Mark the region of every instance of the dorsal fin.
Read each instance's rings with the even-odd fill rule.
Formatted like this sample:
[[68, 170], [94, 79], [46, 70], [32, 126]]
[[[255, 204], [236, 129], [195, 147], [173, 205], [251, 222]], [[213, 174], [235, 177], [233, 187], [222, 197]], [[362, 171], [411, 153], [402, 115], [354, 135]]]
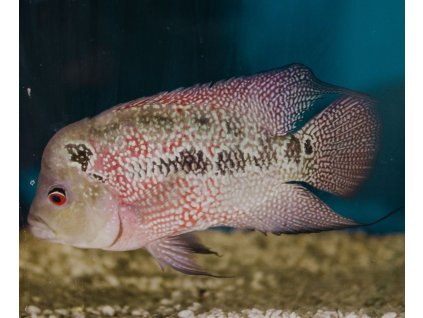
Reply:
[[354, 96], [364, 96], [358, 93], [333, 85], [327, 84], [317, 79], [309, 68], [300, 64], [293, 64], [283, 68], [269, 71], [246, 77], [235, 78], [211, 84], [196, 85], [188, 88], [182, 88], [169, 92], [163, 92], [153, 96], [141, 98], [118, 106], [112, 111], [121, 111], [150, 104], [163, 105], [174, 105], [202, 107], [222, 108], [232, 112], [237, 116], [245, 116], [267, 130], [273, 135], [282, 135], [298, 128], [296, 124], [302, 120], [307, 110], [320, 98], [325, 94], [338, 93]]

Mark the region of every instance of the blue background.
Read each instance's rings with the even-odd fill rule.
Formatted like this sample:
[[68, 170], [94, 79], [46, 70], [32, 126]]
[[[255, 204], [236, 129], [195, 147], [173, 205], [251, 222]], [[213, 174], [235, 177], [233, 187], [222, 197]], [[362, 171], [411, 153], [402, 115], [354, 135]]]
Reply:
[[[366, 222], [376, 219], [396, 208], [404, 206], [404, 2], [395, 0], [389, 1], [376, 0], [262, 1], [52, 1], [20, 0], [20, 224], [24, 223], [35, 189], [31, 181], [37, 177], [42, 151], [48, 140], [59, 128], [84, 117], [91, 116], [116, 104], [165, 90], [242, 75], [246, 75], [296, 62], [308, 65], [321, 80], [367, 93], [378, 100], [378, 110], [382, 123], [381, 149], [373, 171], [369, 179], [354, 197], [344, 200], [321, 192], [322, 198], [341, 214]], [[404, 213], [399, 213], [386, 220], [364, 230], [372, 232], [399, 232], [404, 230]], [[27, 88], [32, 88], [29, 97]]]

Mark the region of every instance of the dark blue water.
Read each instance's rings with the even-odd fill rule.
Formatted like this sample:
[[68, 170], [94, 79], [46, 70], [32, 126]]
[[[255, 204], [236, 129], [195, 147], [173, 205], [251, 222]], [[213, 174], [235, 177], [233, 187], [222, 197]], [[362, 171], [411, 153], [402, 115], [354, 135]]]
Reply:
[[[20, 221], [24, 223], [35, 189], [31, 181], [37, 177], [42, 151], [51, 136], [62, 127], [81, 118], [94, 115], [116, 104], [160, 91], [242, 75], [246, 75], [296, 62], [308, 65], [321, 80], [364, 92], [378, 99], [378, 109], [383, 125], [380, 152], [372, 174], [355, 197], [343, 200], [326, 194], [320, 194], [338, 212], [364, 222], [373, 220], [404, 204], [404, 2], [395, 0], [387, 1], [378, 0], [264, 1], [89, 1], [20, 0]], [[404, 230], [404, 213], [400, 213], [387, 220], [366, 230], [372, 232], [396, 232]]]

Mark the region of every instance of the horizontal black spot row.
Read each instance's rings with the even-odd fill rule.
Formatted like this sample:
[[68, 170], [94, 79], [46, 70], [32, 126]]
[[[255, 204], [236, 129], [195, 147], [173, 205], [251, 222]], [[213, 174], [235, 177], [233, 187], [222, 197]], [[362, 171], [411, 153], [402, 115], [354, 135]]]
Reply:
[[212, 170], [213, 166], [211, 160], [205, 156], [201, 150], [197, 151], [193, 148], [181, 151], [178, 156], [172, 159], [166, 159], [160, 158], [159, 162], [153, 162], [152, 171], [153, 173], [158, 169], [160, 173], [168, 175], [172, 169], [176, 172], [181, 171], [185, 172], [187, 174], [191, 173], [196, 174], [204, 174]]
[[261, 169], [265, 169], [269, 168], [272, 164], [277, 162], [276, 151], [271, 147], [266, 145], [258, 154], [253, 156], [248, 153], [245, 153], [238, 149], [228, 151], [224, 150], [218, 153], [216, 162], [215, 162], [218, 173], [223, 175], [227, 174], [232, 174], [236, 172], [244, 172], [246, 167], [249, 165], [255, 165]]

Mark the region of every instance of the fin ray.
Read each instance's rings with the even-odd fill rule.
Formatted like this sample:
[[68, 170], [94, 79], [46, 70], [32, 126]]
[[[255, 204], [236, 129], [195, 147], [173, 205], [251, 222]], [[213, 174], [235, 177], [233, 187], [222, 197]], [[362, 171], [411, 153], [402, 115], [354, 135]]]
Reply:
[[147, 249], [157, 261], [162, 269], [167, 266], [170, 266], [174, 269], [180, 272], [191, 275], [200, 275], [218, 277], [203, 270], [199, 267], [193, 258], [193, 253], [202, 254], [211, 254], [218, 255], [217, 253], [211, 250], [202, 244], [200, 242], [192, 233], [189, 233], [157, 240], [150, 243], [146, 246]]
[[355, 97], [342, 97], [335, 101], [296, 133], [297, 138], [303, 143], [308, 142], [313, 151], [311, 155], [305, 158], [302, 174], [298, 181], [306, 182], [317, 188], [337, 195], [346, 196], [351, 195], [368, 174], [372, 165], [376, 151], [378, 139], [378, 122], [373, 107], [373, 102], [367, 99]]
[[[270, 232], [278, 235], [282, 234], [305, 233], [317, 232], [340, 229], [358, 226], [357, 222], [343, 217], [337, 214], [328, 206], [315, 195], [299, 184], [291, 183], [283, 183], [268, 190], [267, 195], [265, 199], [256, 197], [244, 198], [245, 210], [244, 215], [237, 220], [233, 220], [229, 226], [245, 229], [254, 229], [263, 232]], [[254, 202], [261, 202], [249, 209]]]

